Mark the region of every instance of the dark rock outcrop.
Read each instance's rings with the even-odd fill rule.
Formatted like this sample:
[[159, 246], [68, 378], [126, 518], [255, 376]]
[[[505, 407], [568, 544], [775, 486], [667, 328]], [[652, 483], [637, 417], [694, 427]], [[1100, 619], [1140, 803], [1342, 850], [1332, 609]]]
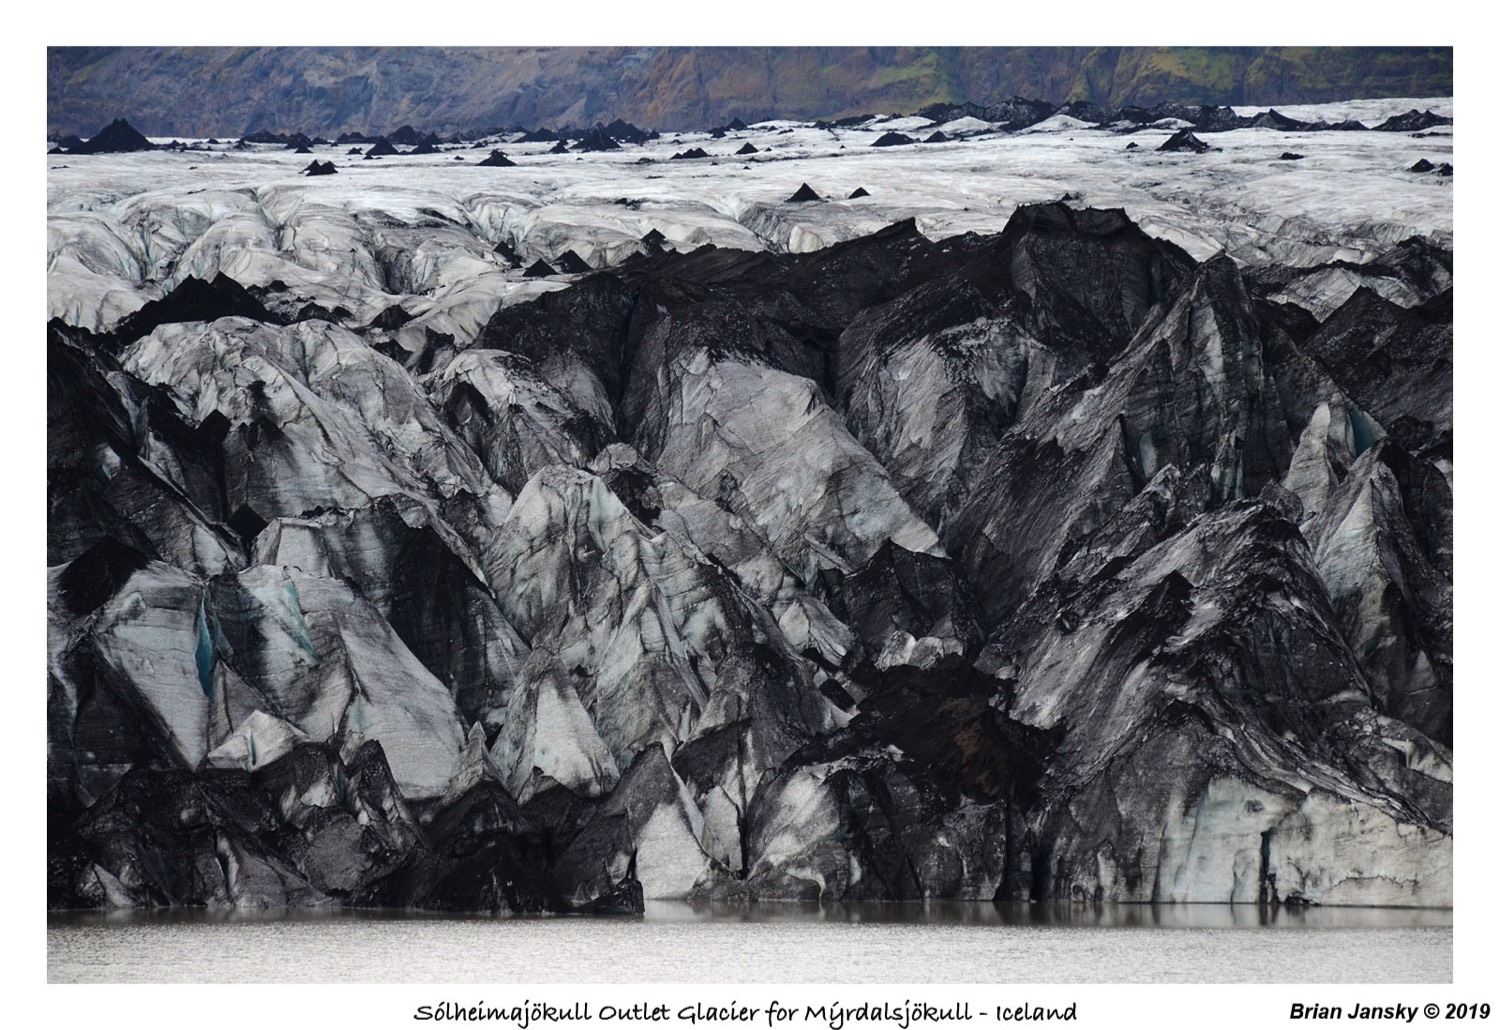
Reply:
[[1157, 148], [1157, 152], [1170, 152], [1174, 153], [1187, 152], [1201, 154], [1211, 150], [1210, 146], [1195, 136], [1191, 130], [1183, 129], [1177, 132]]
[[653, 131], [644, 130], [637, 126], [622, 119], [616, 119], [606, 126], [600, 128], [596, 127], [607, 139], [616, 143], [628, 143], [638, 145], [643, 144], [657, 137]]
[[1413, 109], [1404, 114], [1391, 117], [1373, 127], [1375, 131], [1404, 132], [1413, 132], [1454, 123], [1451, 118], [1437, 115], [1429, 110], [1419, 112]]
[[1311, 127], [1310, 123], [1291, 118], [1278, 112], [1274, 108], [1250, 118], [1248, 127], [1257, 128], [1270, 128], [1279, 131], [1306, 131]]
[[1055, 114], [1058, 109], [1046, 101], [1015, 97], [989, 106], [968, 102], [957, 104], [935, 104], [921, 109], [918, 114], [935, 122], [944, 123], [966, 117], [998, 124], [1010, 131], [1015, 131], [1038, 123]]
[[1116, 116], [1113, 112], [1098, 104], [1090, 101], [1073, 101], [1063, 105], [1057, 112], [1093, 124], [1106, 124], [1115, 120]]
[[554, 263], [557, 271], [567, 274], [582, 274], [592, 271], [591, 267], [570, 249], [565, 251], [557, 257]]
[[91, 154], [136, 152], [155, 149], [154, 145], [136, 130], [125, 119], [116, 119], [86, 141], [77, 141], [70, 147], [63, 148], [70, 154]]
[[432, 142], [436, 139], [420, 133], [408, 124], [406, 124], [384, 137], [387, 141], [396, 146], [414, 147], [426, 142]]
[[603, 152], [620, 149], [620, 144], [604, 128], [596, 127], [583, 135], [575, 144], [573, 149], [578, 152]]
[[118, 324], [110, 335], [121, 345], [148, 334], [160, 325], [171, 323], [209, 321], [230, 316], [238, 316], [272, 324], [278, 321], [253, 295], [234, 280], [221, 273], [209, 282], [193, 277], [186, 278], [162, 299], [149, 302]]

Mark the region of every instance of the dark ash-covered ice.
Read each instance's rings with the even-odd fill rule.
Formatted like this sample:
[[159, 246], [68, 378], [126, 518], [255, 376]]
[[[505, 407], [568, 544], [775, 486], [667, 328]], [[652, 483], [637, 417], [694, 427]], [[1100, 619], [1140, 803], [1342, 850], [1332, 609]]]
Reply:
[[354, 326], [279, 289], [189, 278], [106, 333], [48, 324], [48, 882], [50, 906], [402, 906], [467, 911], [632, 913], [648, 898], [1452, 904], [1452, 255], [1429, 240], [1406, 241], [1359, 273], [1383, 288], [1290, 304], [1324, 269], [1243, 270], [1223, 255], [1201, 262], [1114, 210], [1022, 205], [1002, 233], [929, 241], [911, 220], [804, 255], [670, 246], [655, 226], [640, 235], [648, 256], [597, 271], [570, 249], [526, 254], [539, 296], [499, 308], [471, 343], [425, 329], [400, 305]]

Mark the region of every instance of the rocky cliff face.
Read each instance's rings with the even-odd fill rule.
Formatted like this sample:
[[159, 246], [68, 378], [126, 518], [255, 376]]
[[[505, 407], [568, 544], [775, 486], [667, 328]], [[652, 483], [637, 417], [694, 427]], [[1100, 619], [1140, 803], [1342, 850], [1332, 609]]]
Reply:
[[[629, 910], [645, 897], [860, 899], [960, 898], [1451, 904], [1452, 587], [1451, 260], [1439, 246], [1404, 244], [1376, 262], [1387, 295], [1362, 287], [1335, 304], [1310, 270], [1243, 269], [1224, 256], [1200, 262], [1114, 211], [1051, 204], [1020, 208], [1002, 233], [931, 242], [908, 223], [806, 255], [751, 254], [710, 248], [639, 258], [499, 312], [467, 340], [409, 337], [324, 314], [248, 308], [232, 282], [172, 294], [107, 332], [49, 322], [48, 757], [50, 903], [60, 905], [359, 903], [510, 911]], [[236, 259], [206, 233], [184, 247], [227, 277]], [[352, 252], [318, 282], [374, 276]], [[1297, 282], [1320, 299], [1289, 308]]]

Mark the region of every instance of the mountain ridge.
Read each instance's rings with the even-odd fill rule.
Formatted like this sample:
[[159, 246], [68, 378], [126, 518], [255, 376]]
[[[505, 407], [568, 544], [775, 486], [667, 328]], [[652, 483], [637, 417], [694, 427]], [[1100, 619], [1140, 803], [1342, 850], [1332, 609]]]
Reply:
[[48, 49], [47, 121], [49, 134], [86, 133], [128, 111], [134, 124], [147, 135], [202, 135], [262, 131], [386, 132], [405, 122], [443, 133], [492, 127], [606, 123], [616, 118], [669, 131], [704, 128], [738, 118], [746, 120], [835, 118], [871, 112], [911, 112], [940, 103], [996, 103], [1017, 95], [1117, 107], [1172, 102], [1191, 104], [1292, 104], [1363, 98], [1452, 95], [1451, 47], [538, 47], [525, 48], [349, 47], [224, 48], [52, 47]]

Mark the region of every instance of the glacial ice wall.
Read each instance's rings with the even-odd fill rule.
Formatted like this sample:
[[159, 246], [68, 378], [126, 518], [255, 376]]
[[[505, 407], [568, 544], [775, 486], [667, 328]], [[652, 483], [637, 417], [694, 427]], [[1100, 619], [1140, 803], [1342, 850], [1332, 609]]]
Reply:
[[[1058, 123], [1017, 138], [973, 126], [963, 144], [862, 152], [860, 132], [771, 125], [745, 130], [770, 157], [670, 164], [653, 149], [567, 158], [510, 148], [535, 178], [452, 164], [453, 152], [359, 164], [306, 181], [274, 150], [75, 157], [49, 178], [48, 673], [49, 892], [55, 905], [391, 904], [471, 910], [626, 910], [645, 897], [860, 899], [970, 898], [1442, 906], [1452, 903], [1452, 192], [1394, 160], [1451, 146], [1451, 136], [1307, 132], [1303, 162], [1276, 162], [1286, 135], [1253, 128], [1217, 135], [1218, 153], [1135, 156], [1116, 133]], [[786, 198], [818, 174], [871, 197], [792, 204]], [[568, 253], [599, 270], [527, 278], [524, 267]]]

